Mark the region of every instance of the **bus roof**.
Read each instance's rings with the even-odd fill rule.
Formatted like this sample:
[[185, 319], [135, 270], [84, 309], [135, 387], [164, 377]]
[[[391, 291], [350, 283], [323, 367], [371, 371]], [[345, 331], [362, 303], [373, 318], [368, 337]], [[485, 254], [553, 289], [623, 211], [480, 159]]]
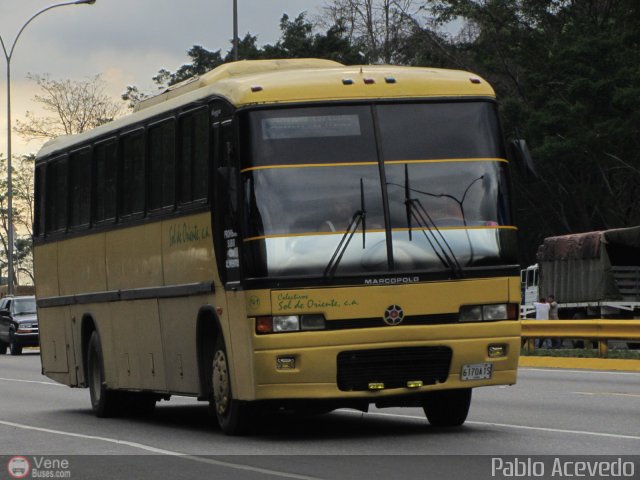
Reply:
[[258, 60], [227, 63], [201, 76], [194, 77], [171, 87], [158, 95], [142, 101], [133, 113], [92, 130], [78, 135], [58, 137], [46, 143], [39, 152], [38, 157], [47, 156], [55, 152], [127, 127], [181, 106], [215, 96], [224, 98], [237, 107], [272, 104], [351, 100], [450, 97], [496, 97], [492, 87], [484, 80], [472, 73], [461, 71], [430, 68], [380, 65], [346, 66], [330, 60], [314, 59], [282, 59], [278, 60]]

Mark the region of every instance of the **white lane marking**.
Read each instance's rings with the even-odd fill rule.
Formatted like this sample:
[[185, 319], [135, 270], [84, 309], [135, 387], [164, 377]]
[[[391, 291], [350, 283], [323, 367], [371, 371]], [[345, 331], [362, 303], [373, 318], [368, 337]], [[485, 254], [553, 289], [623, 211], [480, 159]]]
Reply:
[[36, 381], [18, 379], [6, 378], [0, 378], [0, 381], [8, 381], [12, 382], [29, 383], [46, 385], [60, 387], [65, 387], [66, 385], [61, 384], [52, 382]]
[[626, 372], [616, 371], [594, 370], [583, 370], [567, 369], [553, 368], [519, 368], [518, 371], [526, 371], [558, 373], [577, 373], [601, 375], [611, 375], [636, 376], [640, 376], [640, 372]]
[[503, 424], [490, 422], [467, 421], [466, 423], [478, 425], [492, 426], [499, 427], [517, 429], [530, 430], [547, 432], [572, 434], [577, 435], [586, 435], [591, 436], [611, 438], [640, 441], [640, 436], [613, 434], [608, 433], [573, 430], [559, 429], [555, 428], [539, 427], [520, 425]]
[[[491, 426], [515, 429], [531, 430], [558, 433], [564, 433], [580, 435], [585, 435], [632, 440], [640, 440], [640, 436], [625, 435], [596, 432], [583, 431], [531, 426], [521, 425], [505, 424], [489, 422], [467, 421], [466, 424]], [[426, 422], [426, 418], [421, 416], [416, 416], [395, 414], [378, 412], [369, 412], [364, 414], [360, 412], [353, 412], [346, 410], [340, 410], [341, 412], [362, 415], [369, 415], [416, 419]]]
[[158, 448], [134, 442], [98, 436], [89, 435], [26, 425], [0, 420], [0, 425], [4, 425], [20, 429], [36, 431], [53, 434], [117, 444], [147, 451], [152, 453], [178, 457], [182, 459], [239, 470], [248, 471], [274, 476], [299, 480], [321, 480], [317, 477], [314, 477], [256, 467], [195, 456], [173, 451]]
[[640, 397], [640, 394], [635, 393], [613, 392], [572, 392], [573, 394], [589, 396], [612, 396], [633, 397]]

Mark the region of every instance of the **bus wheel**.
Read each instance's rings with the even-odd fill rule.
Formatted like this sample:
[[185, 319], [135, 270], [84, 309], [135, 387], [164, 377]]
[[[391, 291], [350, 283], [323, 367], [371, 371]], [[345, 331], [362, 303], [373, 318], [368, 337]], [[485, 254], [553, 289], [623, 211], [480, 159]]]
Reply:
[[88, 383], [92, 408], [96, 416], [100, 418], [112, 417], [118, 413], [120, 405], [120, 393], [106, 388], [104, 369], [104, 363], [100, 340], [96, 330], [91, 335], [88, 345], [88, 353], [87, 358], [88, 366], [87, 370], [88, 374]]
[[430, 424], [437, 427], [446, 427], [459, 426], [463, 424], [467, 417], [470, 405], [472, 389], [457, 389], [453, 390], [434, 391], [428, 394], [424, 397], [423, 406], [426, 416]]
[[233, 398], [229, 365], [223, 338], [220, 334], [216, 340], [214, 351], [212, 369], [212, 384], [213, 392], [210, 408], [215, 415], [222, 431], [227, 435], [241, 435], [247, 432], [251, 423], [251, 406], [246, 402], [242, 402]]

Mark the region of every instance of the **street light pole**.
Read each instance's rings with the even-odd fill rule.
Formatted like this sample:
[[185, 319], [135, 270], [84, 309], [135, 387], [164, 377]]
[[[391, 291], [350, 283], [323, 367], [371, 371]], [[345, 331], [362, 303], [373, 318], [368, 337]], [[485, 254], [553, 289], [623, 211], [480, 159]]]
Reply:
[[237, 0], [233, 0], [233, 57], [234, 61], [238, 61], [238, 49], [239, 45], [238, 30], [238, 19]]
[[14, 279], [15, 281], [13, 256], [14, 250], [13, 198], [12, 177], [12, 143], [11, 94], [11, 61], [17, 42], [25, 28], [37, 17], [47, 11], [55, 8], [70, 5], [76, 5], [85, 4], [90, 5], [94, 4], [97, 0], [80, 0], [56, 4], [45, 8], [33, 15], [23, 24], [8, 51], [0, 34], [0, 43], [2, 47], [6, 61], [7, 103], [7, 203], [8, 211], [7, 215], [8, 231], [8, 240], [7, 238], [8, 250], [7, 254], [8, 260], [8, 295], [14, 294]]

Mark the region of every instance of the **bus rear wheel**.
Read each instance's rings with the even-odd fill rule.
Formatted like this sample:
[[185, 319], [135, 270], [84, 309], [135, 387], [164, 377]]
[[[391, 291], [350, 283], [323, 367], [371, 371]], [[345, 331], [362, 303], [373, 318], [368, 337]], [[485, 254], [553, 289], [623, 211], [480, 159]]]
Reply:
[[222, 336], [218, 336], [215, 343], [212, 367], [212, 398], [210, 402], [210, 408], [212, 412], [216, 417], [221, 430], [227, 435], [241, 435], [247, 433], [251, 424], [253, 417], [251, 404], [234, 399], [231, 384], [230, 368], [224, 342]]
[[104, 362], [100, 339], [96, 330], [91, 334], [88, 346], [87, 364], [88, 382], [92, 409], [97, 417], [102, 418], [112, 417], [119, 413], [121, 402], [119, 392], [108, 389], [106, 386], [104, 370]]
[[466, 421], [470, 406], [472, 393], [472, 389], [456, 389], [452, 390], [435, 391], [426, 395], [423, 401], [423, 408], [430, 425], [438, 427], [450, 427], [462, 425]]

